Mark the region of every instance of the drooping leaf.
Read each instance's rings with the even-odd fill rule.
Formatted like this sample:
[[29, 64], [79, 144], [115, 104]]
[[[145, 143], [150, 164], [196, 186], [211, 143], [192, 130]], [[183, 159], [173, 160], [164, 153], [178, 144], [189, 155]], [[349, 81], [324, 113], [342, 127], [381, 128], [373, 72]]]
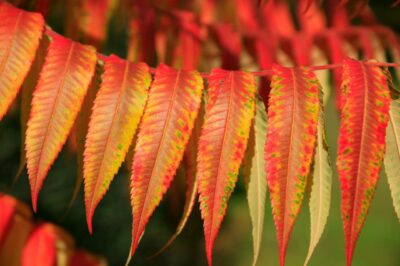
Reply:
[[221, 54], [221, 58], [222, 62], [221, 67], [225, 69], [238, 69], [240, 64], [240, 58], [242, 47], [239, 33], [234, 30], [231, 24], [226, 24], [220, 23], [222, 24], [215, 24], [211, 29], [216, 42], [220, 48]]
[[267, 116], [264, 103], [258, 99], [256, 101], [256, 112], [252, 130], [251, 131], [248, 146], [249, 154], [246, 155], [249, 165], [246, 166], [245, 176], [248, 180], [247, 187], [247, 197], [252, 225], [253, 247], [253, 265], [256, 265], [261, 245], [263, 229], [265, 208], [266, 191], [267, 189], [265, 168], [264, 149], [267, 131]]
[[84, 174], [86, 215], [89, 231], [92, 232], [92, 218], [96, 207], [104, 195], [107, 191], [109, 186], [125, 157], [143, 113], [151, 80], [148, 66], [143, 63], [134, 64], [112, 55], [105, 59], [104, 72], [102, 76], [102, 83], [95, 99], [91, 116], [86, 140], [84, 156]]
[[214, 69], [208, 79], [209, 84], [208, 89], [208, 97], [206, 102], [204, 122], [199, 141], [199, 148], [197, 160], [197, 176], [201, 214], [203, 221], [204, 230], [208, 263], [211, 266], [212, 262], [212, 251], [215, 240], [224, 216], [226, 212], [228, 200], [234, 188], [237, 179], [238, 171], [242, 161], [246, 148], [249, 135], [250, 127], [254, 115], [256, 83], [253, 75], [239, 71], [228, 71], [220, 69]]
[[317, 134], [317, 125], [319, 109], [319, 84], [313, 72], [303, 68], [285, 68], [274, 64], [269, 103], [267, 137], [265, 148], [265, 152], [267, 179], [272, 209], [277, 235], [280, 257], [280, 265], [284, 265], [286, 249], [295, 220], [300, 210], [304, 195], [306, 183], [313, 157]]
[[172, 65], [177, 68], [182, 68], [187, 70], [191, 70], [196, 69], [198, 64], [201, 53], [201, 29], [198, 23], [196, 23], [195, 14], [190, 12], [184, 11], [177, 11], [173, 13], [176, 15], [179, 32], [178, 34], [176, 46], [174, 50], [173, 59]]
[[155, 55], [154, 50], [156, 49], [155, 44], [155, 40], [156, 30], [154, 22], [156, 18], [155, 10], [145, 5], [143, 5], [142, 1], [135, 1], [128, 8], [132, 10], [130, 15], [132, 16], [129, 22], [129, 35], [127, 57], [129, 61], [136, 62], [142, 61], [144, 62], [153, 63], [155, 60]]
[[0, 120], [4, 116], [17, 94], [31, 66], [43, 32], [44, 22], [43, 18], [40, 14], [28, 12], [16, 8], [5, 2], [0, 2], [0, 91]]
[[388, 125], [386, 131], [386, 150], [384, 160], [385, 170], [388, 180], [391, 192], [394, 207], [397, 214], [398, 219], [400, 220], [400, 169], [399, 165], [400, 159], [400, 99], [393, 99], [390, 104], [389, 119]]
[[151, 87], [147, 104], [141, 123], [137, 141], [132, 165], [131, 188], [131, 203], [133, 211], [132, 254], [134, 254], [141, 236], [150, 217], [158, 205], [169, 186], [183, 156], [185, 147], [188, 142], [200, 106], [203, 83], [199, 74], [195, 71], [175, 70], [162, 64], [158, 66], [154, 81]]
[[25, 141], [27, 125], [31, 108], [31, 103], [33, 95], [33, 92], [37, 84], [39, 78], [40, 72], [43, 66], [45, 58], [49, 44], [49, 38], [45, 34], [37, 50], [35, 58], [31, 68], [28, 73], [24, 82], [21, 89], [21, 111], [20, 109], [21, 140], [20, 161], [16, 176], [14, 182], [20, 177], [25, 169], [26, 164], [26, 160]]
[[307, 265], [312, 255], [314, 250], [320, 239], [325, 227], [329, 213], [331, 197], [332, 171], [329, 159], [326, 141], [325, 126], [325, 117], [323, 103], [323, 95], [322, 88], [320, 88], [320, 102], [317, 132], [317, 140], [314, 157], [314, 164], [312, 176], [312, 183], [309, 207], [310, 209], [311, 232], [309, 250], [304, 265]]
[[344, 98], [338, 144], [337, 166], [342, 193], [342, 202], [341, 207], [346, 246], [346, 262], [348, 266], [351, 264], [357, 239], [365, 220], [375, 189], [378, 179], [385, 148], [385, 136], [389, 109], [390, 95], [385, 76], [380, 68], [351, 59], [345, 59], [343, 69], [342, 94]]
[[39, 80], [34, 92], [26, 136], [26, 141], [27, 163], [32, 196], [32, 202], [34, 210], [36, 211], [38, 194], [45, 178], [50, 168], [65, 142], [83, 101], [86, 92], [94, 72], [96, 61], [96, 54], [94, 48], [76, 43], [52, 32], [49, 33], [52, 39], [50, 43], [43, 68], [40, 74]]

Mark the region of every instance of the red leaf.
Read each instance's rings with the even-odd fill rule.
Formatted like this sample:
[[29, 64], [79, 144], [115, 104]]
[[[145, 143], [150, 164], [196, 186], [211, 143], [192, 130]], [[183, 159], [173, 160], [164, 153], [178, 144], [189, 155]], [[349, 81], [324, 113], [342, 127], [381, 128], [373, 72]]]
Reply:
[[17, 94], [31, 66], [35, 56], [36, 51], [39, 45], [39, 41], [42, 35], [44, 23], [43, 17], [40, 14], [23, 11], [12, 6], [5, 2], [0, 2], [0, 86], [0, 120], [4, 116]]
[[81, 45], [54, 33], [48, 32], [51, 36], [52, 40], [49, 45], [48, 51], [42, 71], [32, 99], [32, 106], [26, 136], [27, 163], [32, 196], [32, 202], [34, 210], [36, 211], [38, 194], [49, 170], [65, 142], [79, 110], [94, 72], [96, 61], [96, 54], [94, 48], [89, 46]]
[[35, 228], [31, 233], [26, 242], [23, 250], [22, 259], [22, 266], [51, 266], [56, 265], [56, 237], [51, 231], [50, 225], [44, 224]]
[[0, 248], [5, 238], [12, 221], [17, 203], [16, 200], [11, 197], [4, 194], [0, 193]]
[[346, 257], [347, 265], [351, 265], [352, 258], [357, 239], [365, 220], [377, 183], [385, 149], [385, 137], [389, 111], [390, 95], [385, 75], [379, 67], [370, 65], [351, 59], [345, 59], [343, 69], [343, 75], [342, 92], [345, 99], [342, 111], [338, 146], [337, 167], [342, 193], [342, 215], [346, 244]]
[[238, 171], [244, 155], [249, 135], [250, 127], [254, 115], [255, 105], [255, 96], [256, 86], [254, 77], [251, 74], [239, 71], [228, 71], [220, 69], [214, 69], [208, 79], [209, 84], [208, 91], [208, 98], [206, 102], [204, 122], [200, 136], [197, 161], [198, 166], [197, 175], [199, 190], [199, 198], [201, 213], [203, 220], [207, 256], [209, 265], [211, 266], [212, 262], [212, 251], [215, 240], [224, 216], [226, 212], [228, 200], [234, 188], [237, 179]]
[[310, 169], [316, 140], [319, 109], [319, 85], [314, 73], [303, 68], [285, 68], [275, 64], [273, 68], [273, 73], [269, 103], [268, 114], [267, 138], [265, 150], [267, 181], [270, 192], [270, 197], [277, 235], [280, 255], [280, 265], [284, 265], [286, 249], [295, 220], [300, 210], [306, 187], [306, 182]]

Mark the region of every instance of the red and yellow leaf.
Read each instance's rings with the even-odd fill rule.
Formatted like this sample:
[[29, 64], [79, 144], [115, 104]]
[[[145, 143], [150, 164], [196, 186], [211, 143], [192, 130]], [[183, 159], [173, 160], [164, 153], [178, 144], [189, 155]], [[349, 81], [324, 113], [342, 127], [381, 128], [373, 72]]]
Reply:
[[36, 210], [38, 193], [49, 170], [65, 142], [79, 110], [94, 72], [96, 61], [96, 57], [95, 48], [79, 44], [54, 33], [50, 32], [52, 40], [49, 45], [48, 51], [42, 71], [32, 99], [32, 106], [26, 136], [26, 141], [25, 145], [27, 154], [27, 163], [32, 196], [32, 202], [34, 210]]
[[16, 8], [5, 2], [1, 2], [0, 5], [0, 90], [0, 120], [4, 116], [17, 94], [31, 66], [43, 32], [44, 22], [43, 18], [40, 14], [28, 12]]
[[238, 71], [228, 71], [220, 69], [214, 69], [208, 79], [209, 84], [205, 112], [204, 122], [199, 141], [199, 148], [197, 160], [197, 177], [199, 189], [199, 198], [201, 214], [203, 221], [208, 263], [211, 266], [212, 262], [212, 251], [215, 240], [224, 216], [226, 212], [228, 200], [234, 188], [236, 182], [239, 169], [246, 149], [250, 128], [254, 114], [255, 106], [255, 96], [256, 86], [254, 77], [249, 73]]
[[345, 59], [343, 69], [342, 95], [344, 99], [341, 115], [341, 121], [338, 145], [337, 167], [342, 193], [342, 202], [341, 207], [346, 246], [346, 265], [351, 265], [353, 255], [357, 239], [365, 220], [377, 183], [385, 149], [385, 137], [389, 114], [390, 94], [385, 76], [380, 68], [369, 64], [350, 59]]
[[84, 158], [84, 170], [86, 214], [89, 231], [92, 232], [92, 218], [96, 207], [109, 188], [110, 184], [122, 163], [125, 157], [143, 113], [151, 80], [151, 76], [147, 65], [143, 63], [131, 63], [116, 56], [112, 55], [105, 59], [104, 69], [101, 86], [95, 99], [89, 125], [88, 133], [86, 139]]
[[280, 256], [280, 265], [284, 265], [286, 250], [292, 229], [302, 203], [306, 187], [306, 183], [313, 157], [317, 133], [317, 125], [319, 110], [319, 83], [314, 73], [304, 68], [285, 68], [275, 64], [272, 78], [268, 112], [268, 122], [267, 139], [265, 147], [266, 171], [272, 209], [277, 234]]
[[200, 106], [203, 83], [199, 74], [194, 71], [175, 70], [162, 64], [157, 69], [154, 81], [151, 87], [147, 104], [140, 127], [132, 165], [131, 188], [131, 201], [133, 212], [132, 254], [134, 254], [141, 236], [150, 217], [158, 205], [169, 186], [183, 156], [185, 147], [188, 142]]

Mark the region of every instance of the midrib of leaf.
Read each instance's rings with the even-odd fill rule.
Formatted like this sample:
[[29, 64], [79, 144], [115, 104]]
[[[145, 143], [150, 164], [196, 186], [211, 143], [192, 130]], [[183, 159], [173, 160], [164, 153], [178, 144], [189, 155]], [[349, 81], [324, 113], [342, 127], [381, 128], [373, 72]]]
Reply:
[[[230, 71], [229, 76], [230, 85], [230, 89], [227, 114], [224, 125], [224, 133], [223, 137], [221, 141], [222, 142], [221, 147], [221, 155], [219, 156], [217, 174], [216, 176], [217, 178], [216, 184], [214, 190], [213, 205], [212, 209], [214, 210], [210, 213], [211, 222], [208, 239], [210, 242], [212, 234], [212, 233], [215, 226], [214, 222], [214, 214], [217, 213], [215, 201], [215, 196], [219, 187], [219, 183], [221, 182], [220, 178], [221, 164], [222, 160], [222, 156], [224, 153], [224, 149], [226, 142], [225, 140], [227, 135], [227, 130], [228, 124], [226, 123], [230, 120], [232, 103], [233, 85], [234, 81], [233, 77], [233, 73], [234, 72]], [[208, 251], [210, 252], [209, 256], [211, 256], [212, 250]]]
[[[358, 205], [358, 189], [360, 181], [361, 158], [363, 157], [364, 151], [364, 140], [366, 125], [366, 123], [368, 99], [369, 86], [368, 86], [366, 70], [364, 65], [360, 63], [361, 69], [362, 69], [364, 84], [364, 95], [363, 118], [361, 135], [360, 146], [360, 150], [358, 158], [358, 162], [357, 175], [353, 206], [352, 211], [352, 215], [351, 219], [352, 223], [351, 227], [350, 238], [351, 243], [348, 244], [350, 244], [350, 248], [353, 249], [354, 235], [355, 227], [357, 220], [355, 223], [354, 218], [356, 213], [356, 209]], [[352, 253], [352, 251], [349, 252]]]
[[104, 151], [102, 155], [101, 162], [98, 173], [98, 175], [96, 175], [96, 181], [94, 190], [90, 200], [90, 211], [92, 214], [93, 210], [93, 207], [95, 195], [99, 185], [101, 182], [99, 177], [103, 171], [102, 171], [104, 164], [104, 159], [107, 149], [108, 151], [108, 146], [110, 139], [112, 130], [114, 126], [116, 114], [119, 113], [120, 109], [121, 99], [123, 92], [126, 88], [126, 84], [128, 73], [129, 67], [129, 63], [127, 60], [125, 63], [125, 67], [123, 77], [123, 79], [121, 83], [121, 88], [122, 88], [119, 92], [117, 100], [117, 104], [115, 110], [116, 110], [113, 115], [111, 124], [108, 131], [106, 141], [104, 145], [103, 151]]
[[[13, 49], [14, 41], [16, 34], [17, 29], [19, 25], [20, 20], [22, 13], [20, 10], [11, 34], [11, 38], [9, 42], [9, 45], [7, 45], [6, 51], [2, 61], [1, 62], [0, 67], [0, 71], [1, 75], [3, 74], [6, 64], [10, 56], [11, 50]], [[5, 5], [7, 5], [6, 3]]]
[[[291, 68], [292, 79], [293, 87], [293, 95], [292, 116], [291, 123], [290, 140], [289, 144], [288, 163], [286, 177], [286, 181], [285, 188], [283, 191], [285, 194], [285, 200], [283, 208], [283, 222], [282, 243], [282, 252], [285, 248], [286, 236], [287, 232], [287, 228], [286, 224], [287, 220], [286, 207], [288, 200], [287, 190], [289, 181], [289, 173], [291, 173], [292, 168], [291, 160], [292, 162], [292, 150], [293, 136], [295, 125], [296, 106], [297, 102], [296, 103], [297, 79], [293, 68]], [[280, 255], [284, 256], [284, 253]]]
[[[173, 91], [173, 92], [171, 96], [169, 105], [168, 110], [167, 117], [164, 124], [162, 134], [161, 140], [157, 148], [156, 157], [155, 161], [153, 165], [152, 170], [150, 177], [149, 184], [146, 190], [145, 198], [143, 206], [141, 209], [140, 213], [138, 226], [142, 225], [143, 219], [143, 211], [146, 210], [148, 204], [149, 190], [153, 190], [154, 185], [155, 186], [154, 182], [155, 182], [153, 177], [155, 166], [157, 166], [158, 161], [160, 156], [160, 150], [161, 148], [164, 144], [165, 138], [165, 134], [169, 124], [169, 122], [171, 118], [171, 111], [173, 110], [173, 106], [175, 105], [177, 94], [177, 89], [180, 78], [181, 72], [182, 71], [178, 69]], [[135, 236], [136, 238], [139, 236]]]
[[[52, 122], [54, 115], [56, 105], [57, 106], [60, 99], [61, 90], [64, 88], [65, 78], [66, 80], [66, 75], [68, 71], [69, 64], [71, 63], [71, 59], [75, 45], [75, 43], [71, 41], [70, 46], [70, 47], [65, 65], [62, 75], [62, 78], [59, 86], [57, 92], [56, 98], [54, 103], [52, 107], [50, 118], [48, 120], [46, 128], [45, 134], [40, 150], [39, 155], [39, 159], [37, 165], [37, 170], [36, 175], [34, 181], [35, 194], [37, 194], [37, 189], [38, 191], [37, 184], [38, 184], [37, 179], [41, 169], [41, 162], [43, 157], [42, 155], [44, 146], [47, 141], [48, 135], [48, 133], [51, 128], [51, 120]], [[36, 202], [34, 205], [36, 209]]]

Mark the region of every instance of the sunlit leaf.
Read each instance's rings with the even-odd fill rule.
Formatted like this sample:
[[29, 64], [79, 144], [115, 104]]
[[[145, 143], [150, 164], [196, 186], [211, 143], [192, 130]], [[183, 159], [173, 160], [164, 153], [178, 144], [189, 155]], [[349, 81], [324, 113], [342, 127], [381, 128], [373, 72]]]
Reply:
[[134, 64], [112, 55], [106, 59], [102, 76], [102, 83], [95, 99], [91, 116], [85, 145], [84, 160], [85, 199], [87, 223], [90, 232], [92, 232], [92, 218], [96, 207], [104, 195], [107, 191], [109, 186], [125, 157], [143, 113], [146, 102], [151, 79], [150, 73], [147, 65], [143, 63]]
[[342, 193], [342, 216], [346, 246], [346, 264], [351, 265], [357, 239], [365, 220], [375, 189], [378, 180], [385, 149], [385, 137], [389, 114], [390, 95], [385, 76], [380, 68], [350, 59], [344, 61], [343, 73], [342, 94], [344, 98], [342, 111], [338, 145], [337, 167]]
[[319, 113], [319, 84], [313, 72], [303, 68], [285, 68], [275, 64], [273, 68], [273, 73], [269, 103], [267, 137], [265, 152], [267, 180], [275, 225], [277, 233], [280, 257], [280, 265], [284, 265], [286, 250], [292, 229], [302, 203], [306, 186], [307, 177], [310, 171], [317, 135], [317, 124]]
[[151, 87], [149, 97], [139, 130], [132, 166], [131, 187], [131, 202], [133, 213], [132, 254], [134, 254], [141, 236], [150, 217], [158, 205], [169, 186], [182, 159], [185, 147], [188, 142], [200, 105], [203, 82], [197, 71], [176, 70], [161, 64], [157, 69], [154, 82]]
[[23, 11], [12, 6], [5, 2], [0, 2], [0, 91], [0, 120], [4, 116], [17, 94], [34, 60], [36, 51], [39, 45], [39, 41], [42, 35], [44, 24], [43, 18], [40, 14]]
[[220, 69], [214, 69], [208, 79], [209, 85], [205, 111], [204, 122], [201, 133], [199, 143], [197, 175], [199, 190], [199, 198], [201, 214], [203, 221], [208, 263], [211, 266], [212, 262], [212, 253], [214, 242], [226, 211], [229, 198], [235, 186], [239, 169], [246, 149], [251, 123], [254, 115], [255, 103], [255, 94], [256, 86], [254, 77], [251, 74], [239, 71], [228, 71]]
[[86, 92], [94, 72], [96, 61], [96, 54], [94, 48], [76, 43], [59, 35], [50, 32], [52, 40], [49, 45], [48, 51], [42, 71], [41, 71], [39, 80], [34, 92], [26, 136], [27, 163], [32, 197], [32, 205], [36, 212], [38, 194], [42, 186], [44, 179], [66, 140], [69, 132], [72, 126], [83, 101]]

